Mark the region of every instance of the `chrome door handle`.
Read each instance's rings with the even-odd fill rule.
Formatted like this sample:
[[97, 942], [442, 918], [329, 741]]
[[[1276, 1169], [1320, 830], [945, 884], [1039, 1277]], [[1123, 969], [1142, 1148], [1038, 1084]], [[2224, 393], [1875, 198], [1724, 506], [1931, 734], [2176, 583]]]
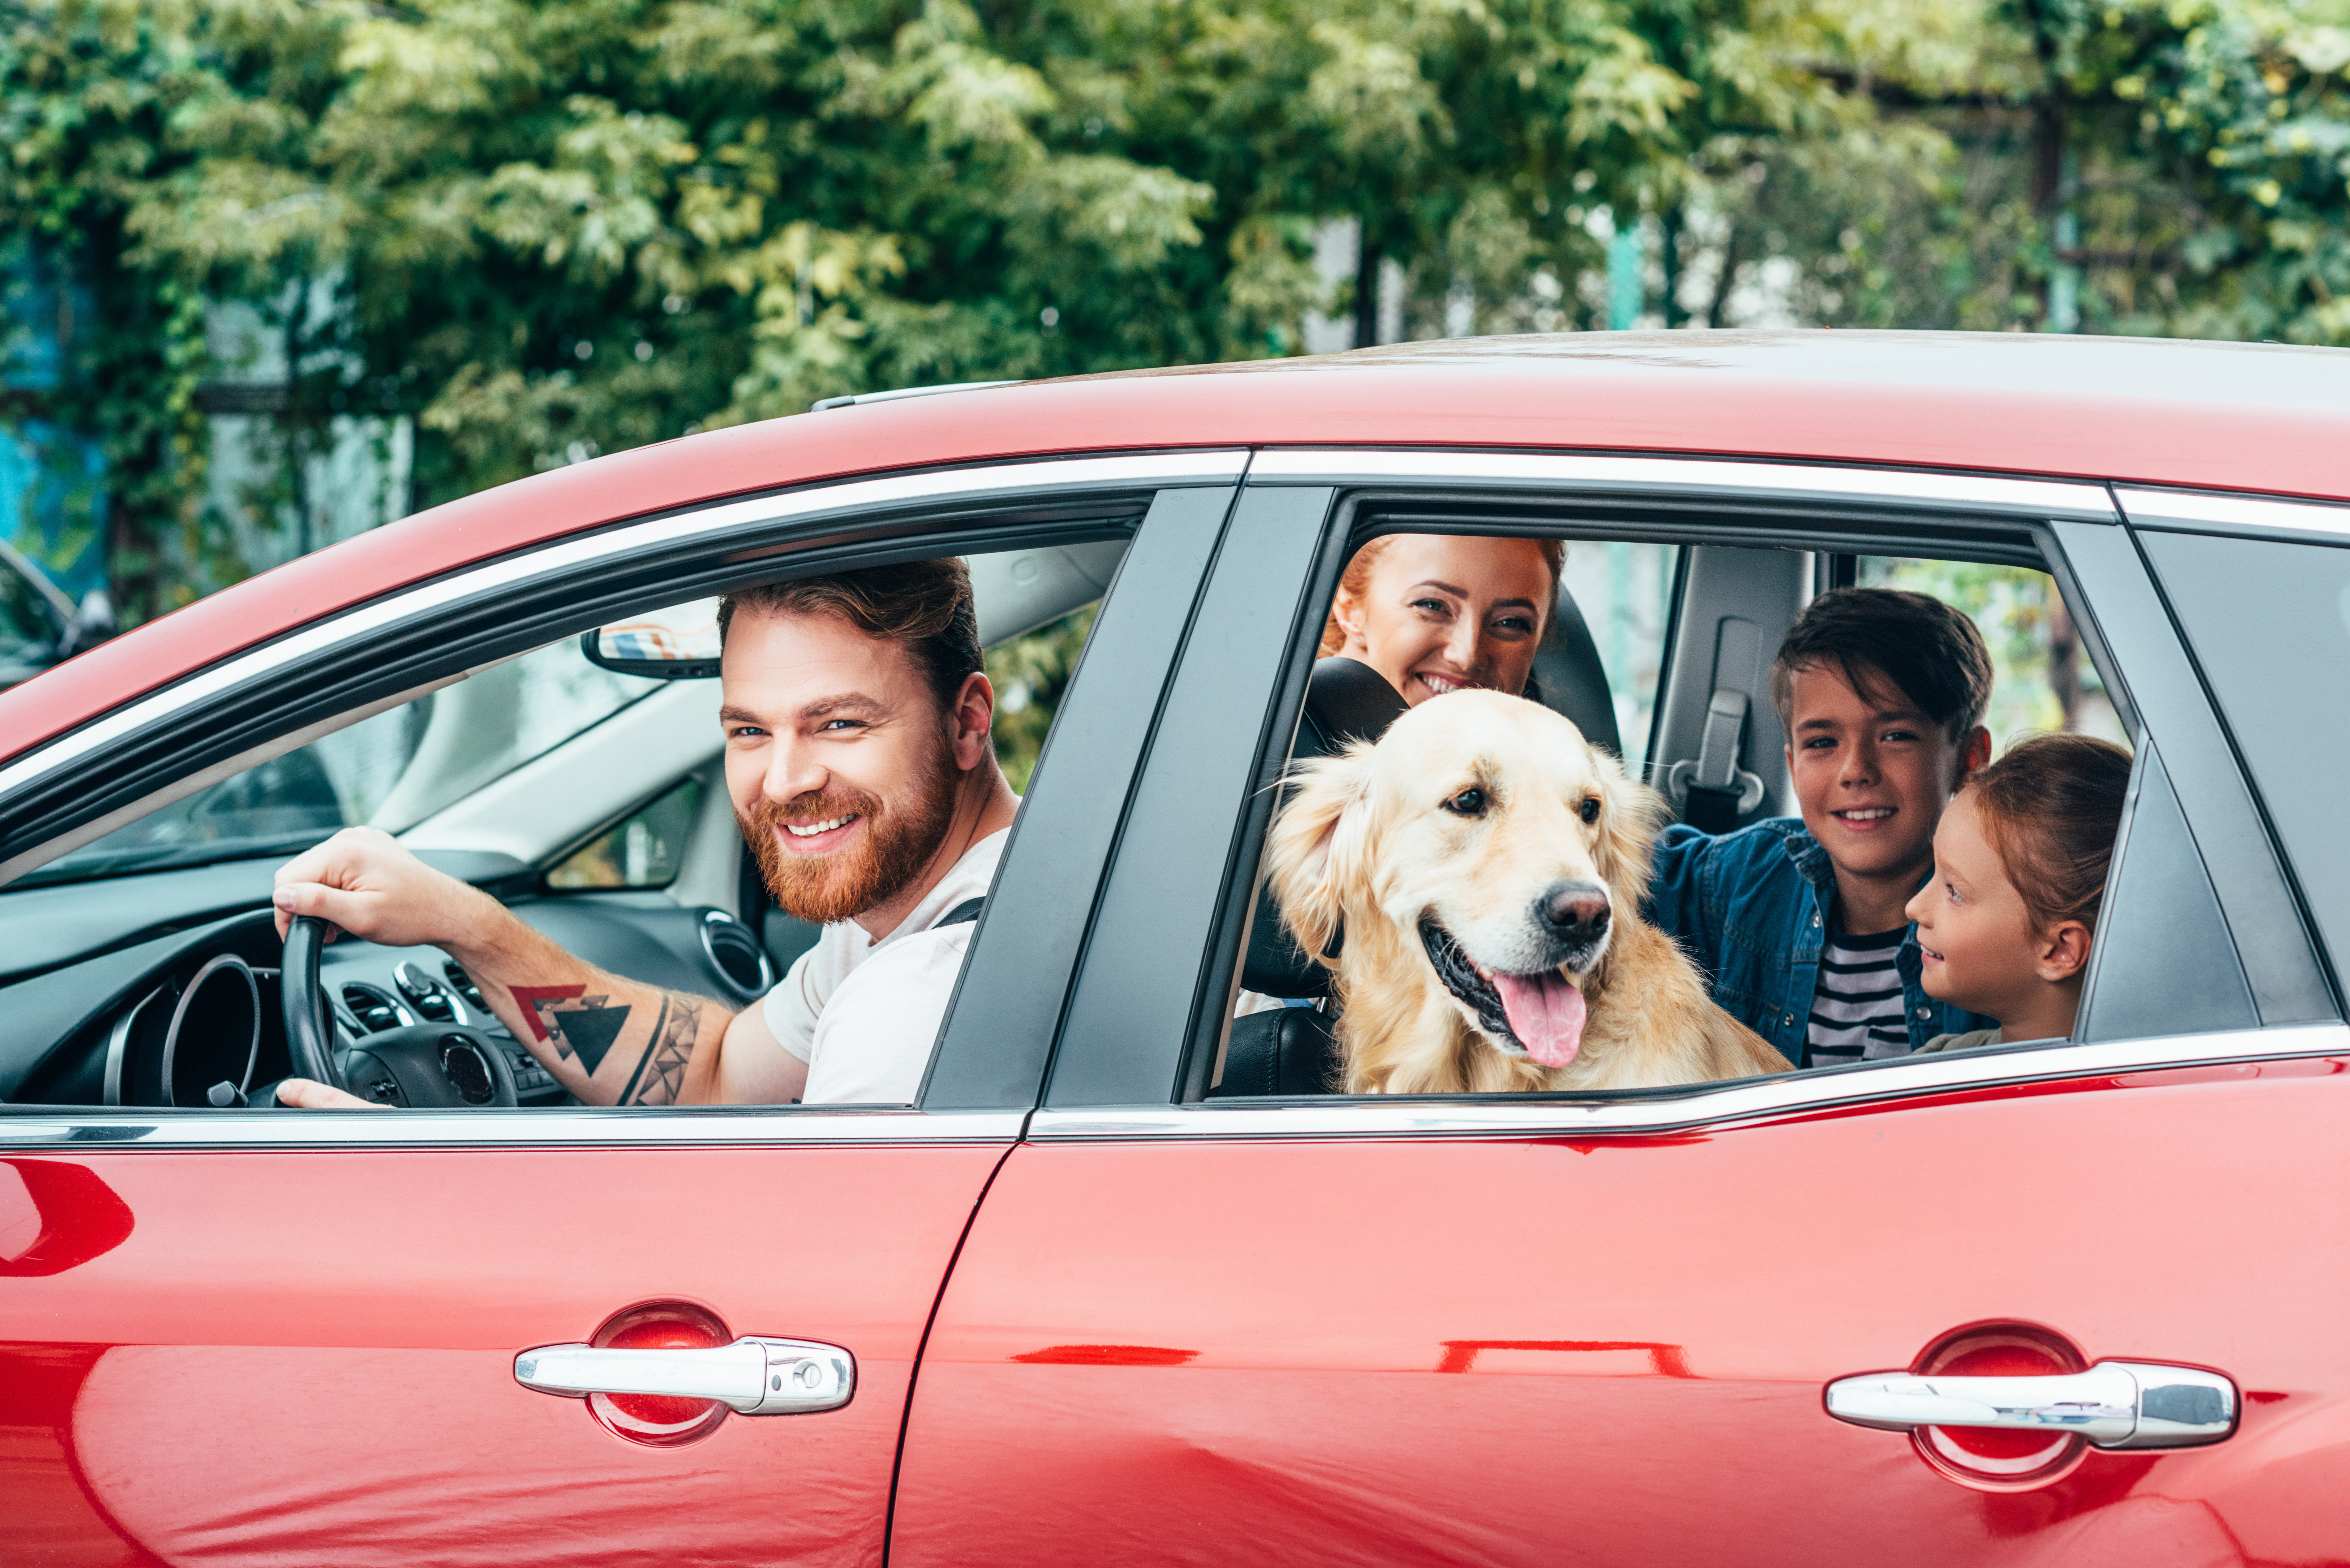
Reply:
[[807, 1413], [837, 1408], [850, 1401], [855, 1377], [853, 1356], [845, 1349], [812, 1342], [746, 1335], [727, 1345], [701, 1348], [598, 1348], [583, 1344], [552, 1345], [521, 1352], [515, 1360], [515, 1377], [524, 1387], [577, 1398], [598, 1393], [657, 1396], [719, 1401], [743, 1416]]
[[2147, 1364], [2105, 1362], [2074, 1375], [2002, 1377], [1877, 1373], [1838, 1379], [1825, 1389], [1828, 1414], [1856, 1425], [1902, 1432], [1922, 1427], [2003, 1428], [2078, 1432], [2096, 1448], [2113, 1449], [2179, 1448], [2218, 1442], [2232, 1432], [2240, 1401], [2230, 1379], [2207, 1371]]

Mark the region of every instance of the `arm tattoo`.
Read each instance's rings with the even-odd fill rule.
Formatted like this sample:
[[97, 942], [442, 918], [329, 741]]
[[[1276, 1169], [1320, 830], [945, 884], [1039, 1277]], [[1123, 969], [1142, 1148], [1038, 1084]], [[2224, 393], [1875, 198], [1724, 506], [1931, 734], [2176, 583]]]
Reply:
[[618, 1104], [673, 1105], [683, 1087], [686, 1070], [698, 1037], [702, 1002], [682, 996], [664, 995], [661, 1013], [657, 1018], [648, 1047], [629, 1084], [619, 1097]]
[[584, 986], [555, 987], [509, 987], [534, 1033], [555, 1046], [560, 1059], [578, 1058], [588, 1075], [592, 1075], [621, 1032], [633, 1010], [627, 1004], [613, 1004], [608, 996], [583, 996]]

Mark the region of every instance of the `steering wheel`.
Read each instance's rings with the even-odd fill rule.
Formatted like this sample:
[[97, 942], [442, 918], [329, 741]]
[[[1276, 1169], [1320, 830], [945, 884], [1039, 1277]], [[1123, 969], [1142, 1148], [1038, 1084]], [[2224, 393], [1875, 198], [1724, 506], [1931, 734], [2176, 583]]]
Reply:
[[497, 1043], [480, 1029], [456, 1023], [425, 1023], [368, 1034], [361, 1044], [338, 1052], [319, 971], [328, 923], [314, 917], [296, 917], [290, 922], [279, 973], [284, 1026], [293, 1073], [381, 1105], [421, 1108], [475, 1106], [515, 1107], [520, 1103], [509, 1060]]

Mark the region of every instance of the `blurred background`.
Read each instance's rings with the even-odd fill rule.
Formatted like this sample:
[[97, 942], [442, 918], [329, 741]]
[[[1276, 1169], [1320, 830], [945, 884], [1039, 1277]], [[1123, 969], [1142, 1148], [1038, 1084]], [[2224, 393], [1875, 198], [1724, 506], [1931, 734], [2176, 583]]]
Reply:
[[[2350, 340], [2350, 0], [1034, 0], [1021, 5], [940, 0], [8, 0], [1, 5], [0, 680], [297, 555], [460, 494], [536, 471], [861, 389], [1331, 350], [1409, 338], [1529, 331], [1808, 326], [2098, 332], [2324, 343]], [[2003, 710], [2024, 728], [2095, 720], [2099, 695], [2062, 676], [2070, 635], [2043, 583], [1986, 572], [1944, 585], [2036, 687]], [[1659, 563], [1598, 548], [1570, 563], [1579, 597], [1627, 676], [1655, 639]], [[1014, 771], [1041, 735], [1084, 628], [1076, 619], [996, 653]]]

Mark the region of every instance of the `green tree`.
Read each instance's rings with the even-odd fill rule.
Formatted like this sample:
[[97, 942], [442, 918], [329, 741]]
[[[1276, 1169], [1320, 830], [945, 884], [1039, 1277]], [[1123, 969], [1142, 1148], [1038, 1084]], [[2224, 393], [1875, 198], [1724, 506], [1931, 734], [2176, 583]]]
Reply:
[[191, 560], [226, 536], [201, 514], [205, 300], [249, 301], [282, 339], [288, 384], [268, 400], [286, 477], [264, 504], [299, 503], [300, 458], [344, 411], [411, 415], [421, 427], [413, 487], [419, 504], [702, 426], [797, 411], [823, 395], [927, 381], [1051, 375], [1295, 350], [1306, 309], [1342, 309], [1309, 265], [1315, 224], [1347, 215], [1365, 224], [1367, 265], [1394, 256], [1430, 299], [1466, 287], [1502, 326], [1531, 268], [1570, 279], [1594, 254], [1586, 209], [1654, 201], [1721, 116], [1773, 136], [1834, 115], [1838, 93], [1757, 35], [1747, 0], [1347, 0], [1320, 5], [1062, 0], [1009, 12], [946, 0], [434, 0], [392, 8], [350, 0], [26, 0], [10, 12], [0, 91], [15, 151], [0, 207], [24, 275], [70, 280], [96, 302], [40, 411], [102, 443], [118, 574], [135, 618], [173, 602], [153, 563], [167, 535]]

